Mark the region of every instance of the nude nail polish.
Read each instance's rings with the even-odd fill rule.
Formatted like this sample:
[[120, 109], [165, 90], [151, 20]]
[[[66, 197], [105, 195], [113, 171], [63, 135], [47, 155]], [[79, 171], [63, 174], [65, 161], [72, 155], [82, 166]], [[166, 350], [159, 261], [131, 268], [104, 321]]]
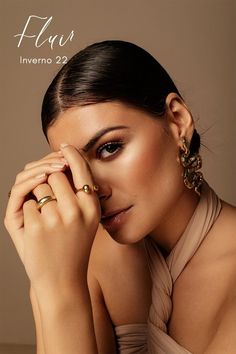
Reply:
[[60, 146], [61, 150], [62, 149], [68, 146], [68, 144], [66, 143], [61, 143]]
[[53, 168], [58, 169], [62, 169], [65, 165], [65, 163], [52, 163], [50, 166]]

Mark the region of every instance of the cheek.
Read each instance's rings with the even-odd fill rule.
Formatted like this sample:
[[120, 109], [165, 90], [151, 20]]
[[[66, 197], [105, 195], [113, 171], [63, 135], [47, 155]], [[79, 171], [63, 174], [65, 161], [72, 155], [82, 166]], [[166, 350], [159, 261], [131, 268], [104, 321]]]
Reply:
[[157, 143], [156, 139], [153, 141], [145, 141], [141, 143], [133, 144], [117, 159], [114, 162], [110, 167], [110, 172], [113, 176], [113, 182], [117, 187], [121, 187], [127, 191], [127, 193], [134, 195], [139, 195], [142, 190], [146, 188], [150, 189], [153, 184], [156, 184], [160, 178], [166, 179], [165, 171], [169, 169], [171, 164], [175, 163], [175, 161], [171, 161], [170, 153], [163, 147], [164, 143]]
[[[150, 212], [150, 205], [155, 206], [153, 213], [160, 212], [159, 208], [164, 209], [169, 208], [171, 204], [177, 199], [183, 187], [182, 172], [181, 168], [177, 160], [178, 151], [175, 145], [168, 142], [161, 141], [147, 144], [144, 145], [138, 154], [134, 153], [127, 164], [127, 185], [130, 191], [140, 206]], [[154, 211], [155, 208], [159, 209]]]
[[158, 143], [155, 139], [146, 141], [133, 152], [130, 158], [130, 173], [135, 175], [135, 180], [133, 180], [134, 183], [140, 185], [140, 187], [145, 188], [145, 185], [148, 189], [153, 183], [157, 184], [160, 178], [166, 178], [165, 174], [170, 167], [173, 162], [169, 152], [165, 147], [165, 145], [162, 139], [158, 139]]

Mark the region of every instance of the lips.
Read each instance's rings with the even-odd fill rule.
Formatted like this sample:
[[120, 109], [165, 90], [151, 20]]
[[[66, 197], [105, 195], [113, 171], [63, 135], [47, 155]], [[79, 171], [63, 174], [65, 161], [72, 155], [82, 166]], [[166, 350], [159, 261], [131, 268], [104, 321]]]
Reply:
[[127, 211], [132, 207], [130, 206], [127, 208], [119, 209], [114, 211], [108, 212], [102, 215], [101, 220], [103, 222], [107, 220], [108, 219], [112, 218], [121, 213]]
[[109, 212], [103, 214], [101, 219], [101, 223], [106, 230], [107, 230], [109, 234], [113, 235], [117, 232], [127, 223], [130, 213], [130, 208], [131, 210], [133, 206], [132, 205], [127, 208], [119, 209]]

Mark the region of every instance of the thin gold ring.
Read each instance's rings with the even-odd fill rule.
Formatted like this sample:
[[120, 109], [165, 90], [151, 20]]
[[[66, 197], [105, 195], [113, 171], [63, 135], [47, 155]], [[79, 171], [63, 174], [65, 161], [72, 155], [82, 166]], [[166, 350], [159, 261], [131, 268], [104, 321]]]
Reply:
[[41, 210], [41, 208], [49, 202], [51, 201], [55, 201], [57, 200], [55, 196], [44, 196], [46, 197], [42, 197], [37, 203], [37, 209], [40, 210]]
[[96, 185], [93, 185], [92, 188], [87, 184], [84, 185], [80, 188], [77, 190], [77, 192], [82, 191], [86, 193], [86, 194], [90, 194], [93, 190], [93, 192], [97, 192], [99, 189], [100, 188]]

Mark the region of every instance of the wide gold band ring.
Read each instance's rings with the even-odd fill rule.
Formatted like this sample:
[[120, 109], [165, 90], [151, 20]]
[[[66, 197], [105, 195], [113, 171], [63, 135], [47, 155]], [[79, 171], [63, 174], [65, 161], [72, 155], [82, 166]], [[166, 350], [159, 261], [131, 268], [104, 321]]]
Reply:
[[37, 203], [37, 206], [38, 210], [42, 210], [40, 209], [49, 202], [54, 201], [56, 201], [57, 200], [55, 196], [44, 196], [46, 197], [42, 197]]
[[100, 188], [96, 185], [94, 185], [91, 187], [87, 184], [84, 185], [80, 188], [77, 190], [77, 192], [82, 191], [88, 194], [90, 194], [93, 190], [93, 192], [97, 192], [99, 189]]

